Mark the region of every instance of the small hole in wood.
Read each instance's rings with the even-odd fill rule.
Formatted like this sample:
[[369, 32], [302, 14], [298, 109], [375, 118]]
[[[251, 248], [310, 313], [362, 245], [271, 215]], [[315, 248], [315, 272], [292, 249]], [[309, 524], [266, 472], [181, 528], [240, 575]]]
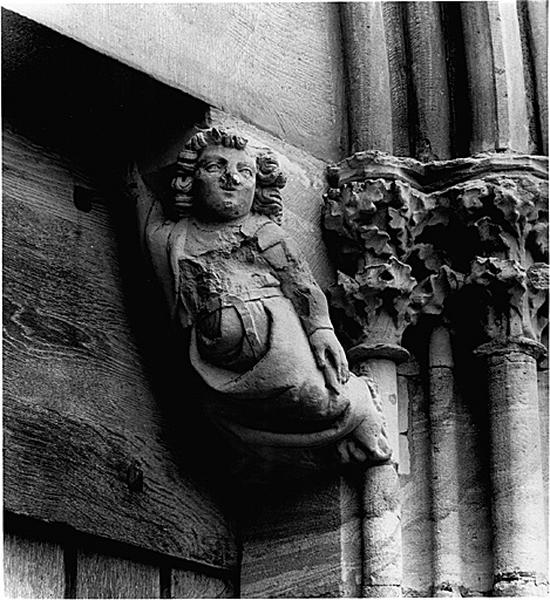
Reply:
[[75, 186], [73, 192], [73, 201], [76, 208], [84, 212], [89, 212], [92, 210], [93, 200], [94, 194], [92, 190], [79, 186]]
[[134, 492], [141, 492], [143, 489], [143, 471], [137, 460], [133, 460], [129, 466], [127, 472], [127, 483], [130, 490]]

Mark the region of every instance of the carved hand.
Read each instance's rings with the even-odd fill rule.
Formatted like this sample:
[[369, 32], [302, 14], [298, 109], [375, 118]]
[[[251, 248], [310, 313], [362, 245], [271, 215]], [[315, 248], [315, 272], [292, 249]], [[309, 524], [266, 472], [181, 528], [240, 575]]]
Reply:
[[348, 364], [343, 348], [332, 330], [328, 329], [317, 329], [309, 338], [310, 343], [317, 365], [323, 372], [325, 380], [326, 386], [339, 395], [341, 386], [347, 382], [350, 376]]

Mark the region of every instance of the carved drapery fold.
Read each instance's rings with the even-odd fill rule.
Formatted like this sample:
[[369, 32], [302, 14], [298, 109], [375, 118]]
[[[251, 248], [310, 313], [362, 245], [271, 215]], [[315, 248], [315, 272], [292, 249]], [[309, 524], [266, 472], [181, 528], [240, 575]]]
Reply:
[[[546, 587], [541, 464], [536, 387], [536, 360], [546, 352], [540, 338], [547, 324], [548, 260], [547, 158], [502, 154], [427, 163], [371, 151], [359, 152], [328, 169], [329, 188], [325, 196], [324, 226], [339, 269], [337, 284], [331, 293], [332, 308], [351, 357], [381, 357], [399, 359], [401, 335], [408, 325], [426, 318], [433, 325], [434, 345], [449, 327], [470, 351], [486, 361], [492, 454], [491, 459], [494, 550], [494, 592], [499, 595], [539, 594]], [[446, 560], [445, 530], [437, 526], [437, 507], [445, 503], [445, 489], [434, 485], [434, 590], [458, 588], [457, 566]], [[452, 412], [452, 380], [445, 395], [433, 381], [431, 416], [436, 424], [442, 409]], [[433, 443], [450, 448], [448, 431], [435, 432]], [[452, 355], [448, 353], [445, 369], [452, 365]], [[431, 360], [429, 369], [442, 367]]]

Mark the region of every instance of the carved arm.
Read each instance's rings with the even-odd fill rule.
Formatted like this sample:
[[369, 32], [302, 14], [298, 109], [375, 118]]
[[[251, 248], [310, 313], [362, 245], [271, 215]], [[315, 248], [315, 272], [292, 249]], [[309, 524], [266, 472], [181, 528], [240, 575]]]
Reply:
[[310, 343], [318, 367], [323, 371], [327, 387], [338, 393], [341, 387], [349, 378], [348, 364], [344, 351], [335, 335], [329, 315], [326, 297], [316, 282], [307, 264], [292, 241], [286, 237], [280, 228], [273, 224], [268, 224], [260, 231], [259, 242], [263, 257], [267, 260], [281, 284], [282, 291], [291, 301], [301, 321]]

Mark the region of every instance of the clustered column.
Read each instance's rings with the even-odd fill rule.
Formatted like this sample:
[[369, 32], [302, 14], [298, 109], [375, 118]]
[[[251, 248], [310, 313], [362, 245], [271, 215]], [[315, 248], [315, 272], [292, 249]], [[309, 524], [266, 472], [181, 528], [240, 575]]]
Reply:
[[[329, 169], [324, 223], [339, 269], [338, 284], [330, 297], [355, 371], [375, 379], [390, 424], [391, 438], [396, 452], [396, 363], [408, 356], [400, 344], [404, 328], [420, 319], [429, 319], [433, 325], [429, 353], [432, 444], [446, 453], [444, 464], [436, 461], [441, 452], [433, 452], [434, 593], [459, 594], [461, 562], [456, 546], [460, 544], [458, 523], [445, 517], [458, 509], [459, 495], [458, 478], [452, 472], [455, 455], [452, 333], [454, 327], [471, 354], [484, 361], [490, 422], [493, 532], [494, 536], [494, 594], [499, 595], [532, 595], [546, 592], [546, 556], [537, 385], [537, 360], [546, 352], [539, 340], [547, 321], [548, 261], [547, 224], [547, 159], [515, 155], [497, 155], [422, 164], [412, 159], [400, 159], [375, 152], [359, 152]], [[398, 531], [399, 491], [396, 473], [388, 465], [370, 468], [365, 475], [364, 555], [363, 592], [368, 596], [395, 594], [400, 585], [400, 534], [387, 531]]]

